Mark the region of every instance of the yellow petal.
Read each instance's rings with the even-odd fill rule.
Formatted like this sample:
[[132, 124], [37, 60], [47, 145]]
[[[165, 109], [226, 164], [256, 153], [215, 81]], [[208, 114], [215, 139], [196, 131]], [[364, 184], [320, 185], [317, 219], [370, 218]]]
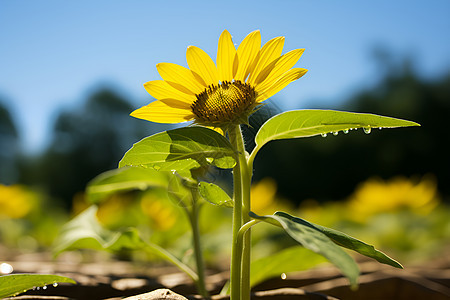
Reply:
[[198, 94], [205, 89], [206, 85], [201, 83], [194, 75], [190, 70], [186, 68], [176, 64], [170, 63], [160, 63], [156, 66], [160, 75], [165, 81], [174, 83], [173, 87], [182, 91], [186, 92], [187, 91], [180, 88], [182, 87], [186, 88], [191, 94]]
[[247, 82], [252, 85], [254, 84], [256, 79], [261, 71], [265, 69], [268, 65], [276, 59], [280, 57], [283, 49], [285, 38], [283, 37], [276, 37], [269, 41], [264, 45], [260, 51], [260, 56], [258, 61], [254, 69], [251, 73]]
[[260, 73], [255, 82], [256, 87], [257, 86], [261, 85], [261, 89], [263, 90], [272, 85], [278, 78], [295, 65], [303, 53], [305, 49], [295, 49], [285, 54], [278, 59], [270, 64]]
[[260, 31], [256, 30], [247, 35], [238, 48], [236, 56], [238, 60], [238, 67], [234, 79], [244, 82], [250, 72], [253, 65], [254, 61], [258, 54], [260, 49], [261, 43], [261, 38]]
[[225, 133], [223, 129], [219, 127], [209, 127], [209, 126], [207, 127], [217, 132], [222, 135], [225, 135]]
[[193, 46], [189, 46], [187, 49], [186, 58], [190, 69], [201, 77], [207, 85], [218, 84], [219, 80], [217, 69], [213, 61], [208, 54], [201, 49], [197, 47]]
[[271, 97], [287, 86], [290, 83], [300, 78], [308, 71], [307, 69], [299, 68], [295, 68], [289, 70], [282, 75], [275, 83], [266, 89], [265, 90], [257, 91], [258, 95], [256, 100], [257, 102], [261, 102]]
[[232, 81], [234, 72], [233, 73], [234, 67], [234, 61], [236, 54], [236, 50], [234, 45], [230, 33], [226, 30], [224, 30], [221, 35], [219, 39], [217, 55], [216, 59], [219, 79], [221, 81]]
[[190, 95], [180, 91], [172, 86], [164, 80], [157, 80], [153, 81], [145, 82], [144, 87], [148, 93], [152, 96], [157, 99], [163, 99], [170, 98], [179, 100], [188, 103], [192, 103], [197, 98], [193, 95]]
[[161, 100], [155, 101], [151, 103], [132, 112], [130, 115], [137, 118], [146, 120], [158, 123], [179, 123], [188, 121], [193, 119], [193, 115], [191, 111], [189, 106], [186, 106], [186, 103], [179, 101], [170, 99]]

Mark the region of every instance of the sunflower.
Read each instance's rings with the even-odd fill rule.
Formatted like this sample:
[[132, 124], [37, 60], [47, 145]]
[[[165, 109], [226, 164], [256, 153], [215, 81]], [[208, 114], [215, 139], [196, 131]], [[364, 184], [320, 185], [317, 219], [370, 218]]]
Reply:
[[188, 46], [186, 56], [189, 69], [173, 63], [159, 63], [156, 67], [163, 80], [147, 81], [144, 86], [148, 93], [157, 100], [132, 112], [130, 116], [158, 123], [179, 123], [192, 120], [197, 124], [225, 131], [231, 126], [248, 123], [248, 118], [262, 102], [275, 94], [292, 82], [303, 76], [308, 70], [301, 68], [293, 68], [303, 53], [305, 49], [295, 49], [281, 56], [284, 44], [284, 37], [273, 38], [261, 48], [261, 37], [259, 29], [248, 34], [236, 50], [229, 32], [225, 29], [219, 38], [216, 65], [207, 53], [195, 46]]

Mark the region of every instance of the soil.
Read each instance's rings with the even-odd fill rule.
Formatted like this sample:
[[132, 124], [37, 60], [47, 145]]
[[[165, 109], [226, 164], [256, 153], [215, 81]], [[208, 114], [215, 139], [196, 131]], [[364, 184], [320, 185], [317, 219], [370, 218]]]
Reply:
[[[115, 300], [120, 299], [135, 300], [139, 299], [200, 300], [190, 279], [173, 267], [142, 264], [115, 260], [101, 256], [92, 258], [90, 262], [80, 262], [85, 259], [76, 253], [66, 253], [54, 261], [49, 253], [41, 253], [14, 255], [4, 255], [0, 248], [0, 257], [7, 258], [2, 261], [12, 265], [15, 273], [57, 274], [69, 277], [77, 281], [78, 285], [59, 284], [57, 288], [50, 286], [33, 290], [10, 299], [51, 299], [55, 300], [82, 299], [92, 300], [101, 299]], [[370, 300], [389, 299], [421, 299], [446, 300], [450, 299], [450, 257], [443, 257], [425, 264], [408, 266], [403, 271], [371, 261], [365, 260], [359, 261], [361, 272], [359, 289], [354, 291], [349, 288], [348, 281], [333, 267], [327, 266], [288, 275], [286, 279], [274, 278], [266, 281], [253, 288], [252, 300], [266, 299], [282, 300], [299, 299], [366, 299]], [[225, 300], [230, 298], [219, 294], [228, 277], [228, 272], [208, 271], [207, 288], [212, 294], [212, 300]]]

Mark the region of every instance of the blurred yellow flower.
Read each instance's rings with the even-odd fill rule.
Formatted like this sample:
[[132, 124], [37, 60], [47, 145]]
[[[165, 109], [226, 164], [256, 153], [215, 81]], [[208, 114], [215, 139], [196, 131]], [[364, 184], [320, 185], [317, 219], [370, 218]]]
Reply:
[[101, 223], [107, 226], [117, 226], [118, 224], [122, 224], [122, 221], [127, 219], [127, 215], [129, 215], [132, 208], [132, 204], [134, 200], [134, 196], [124, 193], [117, 193], [110, 196], [98, 205], [97, 217], [100, 222]]
[[266, 177], [251, 186], [251, 203], [252, 211], [260, 215], [271, 214], [278, 210], [286, 210], [289, 205], [284, 201], [277, 199], [276, 195], [277, 189], [277, 184], [275, 180], [271, 178]]
[[323, 226], [331, 227], [335, 225], [339, 220], [342, 220], [342, 212], [346, 209], [343, 209], [343, 204], [339, 202], [335, 202], [331, 201], [323, 203], [319, 203], [316, 199], [304, 199], [300, 204], [298, 208], [298, 215], [307, 220], [314, 223], [317, 223]]
[[189, 69], [173, 63], [159, 63], [156, 67], [163, 80], [150, 81], [144, 84], [145, 90], [157, 100], [131, 113], [134, 117], [158, 123], [177, 123], [194, 120], [198, 124], [224, 130], [231, 125], [247, 123], [248, 117], [261, 102], [277, 93], [289, 84], [303, 76], [308, 70], [301, 68], [293, 68], [303, 53], [304, 49], [295, 49], [281, 56], [284, 44], [284, 37], [276, 37], [269, 41], [261, 48], [261, 36], [259, 30], [253, 31], [242, 41], [237, 50], [228, 31], [224, 30], [219, 39], [216, 65], [208, 54], [196, 46], [188, 46], [186, 56]]
[[161, 198], [160, 195], [153, 193], [146, 193], [141, 200], [141, 208], [145, 215], [149, 216], [152, 224], [155, 229], [163, 231], [167, 231], [173, 227], [177, 221], [179, 213], [173, 203], [172, 203], [166, 199]]
[[398, 211], [406, 209], [419, 214], [427, 214], [437, 206], [439, 202], [437, 195], [437, 186], [435, 180], [431, 177], [427, 176], [416, 182], [413, 180], [403, 177], [397, 177], [387, 181], [377, 178], [370, 179], [360, 185], [349, 199], [347, 203], [353, 218], [361, 221], [370, 216], [381, 213]]
[[16, 219], [25, 217], [33, 208], [36, 204], [37, 200], [37, 195], [24, 186], [20, 185], [16, 185], [6, 186], [0, 184], [0, 218], [12, 218]]

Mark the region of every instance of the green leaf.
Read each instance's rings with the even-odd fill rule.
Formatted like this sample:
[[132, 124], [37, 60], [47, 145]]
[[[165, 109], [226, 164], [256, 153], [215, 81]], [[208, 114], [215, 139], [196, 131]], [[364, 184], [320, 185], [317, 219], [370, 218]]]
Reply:
[[54, 253], [57, 255], [64, 251], [79, 249], [83, 249], [104, 250], [114, 252], [124, 249], [131, 250], [143, 250], [155, 254], [178, 267], [196, 282], [198, 280], [198, 276], [192, 269], [166, 250], [154, 244], [142, 240], [136, 228], [130, 228], [126, 230], [118, 231], [111, 231], [101, 226], [96, 217], [97, 207], [93, 205], [66, 224], [63, 228], [59, 237], [55, 242]]
[[389, 265], [398, 268], [403, 268], [401, 264], [388, 256], [382, 252], [374, 248], [374, 246], [365, 243], [359, 240], [339, 231], [329, 228], [314, 224], [302, 219], [291, 216], [289, 214], [282, 212], [276, 212], [275, 215], [282, 217], [287, 218], [295, 222], [300, 222], [307, 225], [315, 228], [324, 234], [328, 237], [334, 242], [338, 245], [357, 252], [361, 254], [374, 259], [381, 263]]
[[[193, 169], [202, 166], [212, 165], [221, 168], [233, 168], [236, 163], [234, 151], [228, 140], [223, 136], [213, 130], [203, 127], [194, 126], [175, 129], [159, 133], [146, 138], [138, 142], [127, 152], [119, 163], [119, 167], [130, 166], [141, 166], [152, 168], [159, 170], [163, 169], [176, 170], [180, 175], [185, 176], [179, 171], [187, 169]], [[176, 165], [177, 161], [179, 165]]]
[[168, 183], [168, 174], [152, 169], [133, 167], [126, 167], [118, 169], [105, 172], [99, 175], [89, 182], [86, 191], [88, 199], [91, 203], [96, 203], [110, 195], [119, 192], [123, 192], [133, 190], [145, 190], [154, 187], [167, 187]]
[[111, 231], [106, 229], [101, 226], [96, 217], [97, 207], [93, 205], [66, 224], [62, 229], [59, 237], [55, 242], [55, 252], [58, 254], [64, 251], [76, 249], [89, 249], [100, 250], [117, 251], [121, 249], [141, 249], [145, 243], [140, 238], [136, 229], [132, 228], [122, 231]]
[[199, 182], [198, 189], [200, 194], [204, 199], [210, 203], [215, 205], [227, 207], [232, 208], [234, 204], [232, 199], [230, 197], [223, 189], [216, 185], [212, 183], [203, 182]]
[[323, 256], [337, 267], [349, 280], [353, 287], [357, 287], [357, 279], [359, 275], [359, 270], [357, 265], [351, 256], [350, 256], [323, 233], [315, 227], [301, 219], [292, 217], [286, 214], [282, 214], [276, 213], [273, 215], [259, 216], [251, 212], [249, 213], [252, 218], [258, 219], [277, 226], [281, 226], [290, 236], [304, 247], [314, 252]]
[[251, 263], [251, 276], [250, 283], [252, 287], [258, 284], [269, 278], [280, 276], [279, 274], [297, 271], [306, 270], [326, 261], [322, 256], [316, 254], [301, 246], [295, 246], [283, 250], [269, 256], [262, 258]]
[[13, 275], [8, 275], [0, 276], [0, 298], [15, 296], [19, 294], [27, 291], [36, 287], [42, 287], [48, 285], [60, 283], [68, 283], [77, 284], [74, 280], [70, 278], [56, 275], [32, 274], [15, 274]]
[[183, 207], [190, 207], [193, 203], [192, 190], [196, 188], [197, 184], [197, 181], [188, 179], [190, 178], [185, 178], [176, 173], [169, 177], [168, 194], [169, 196], [176, 205]]
[[373, 128], [389, 128], [415, 126], [420, 126], [419, 124], [411, 121], [370, 114], [346, 112], [329, 110], [296, 110], [284, 112], [271, 118], [262, 125], [255, 137], [256, 147], [254, 151], [258, 151], [263, 145], [273, 140], [295, 138], [309, 137], [332, 132], [345, 131], [360, 128], [364, 128], [366, 132]]

